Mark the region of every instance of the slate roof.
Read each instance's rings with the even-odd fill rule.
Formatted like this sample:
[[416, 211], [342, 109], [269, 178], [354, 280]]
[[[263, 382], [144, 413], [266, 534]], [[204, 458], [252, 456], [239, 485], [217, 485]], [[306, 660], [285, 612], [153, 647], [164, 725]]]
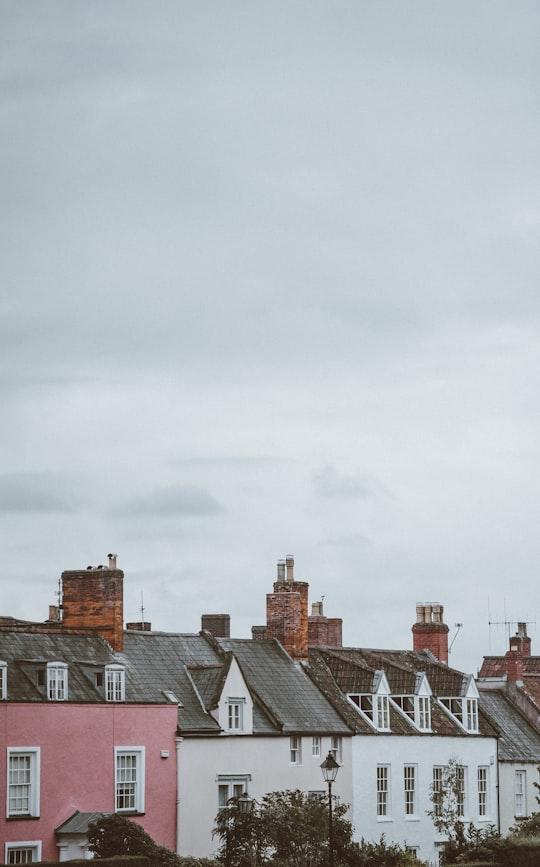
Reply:
[[129, 661], [130, 668], [137, 671], [141, 686], [148, 701], [162, 701], [165, 690], [172, 692], [180, 702], [178, 710], [178, 728], [183, 733], [218, 734], [221, 728], [208, 711], [205, 701], [209, 701], [210, 707], [214, 706], [213, 694], [217, 682], [222, 675], [225, 663], [204, 637], [198, 634], [190, 634], [126, 631], [124, 635], [124, 655]]
[[480, 705], [489, 715], [500, 730], [499, 749], [499, 760], [505, 762], [540, 762], [540, 735], [507, 697], [502, 690], [487, 690], [481, 689], [479, 699]]
[[[357, 648], [330, 648], [312, 647], [309, 651], [309, 670], [313, 679], [333, 703], [343, 717], [356, 733], [384, 736], [385, 732], [377, 732], [351, 704], [345, 696], [351, 693], [368, 694], [372, 692], [377, 672], [384, 670], [392, 696], [414, 695], [418, 674], [425, 673], [433, 694], [431, 702], [431, 732], [437, 735], [475, 737], [464, 731], [437, 702], [437, 698], [464, 696], [470, 676], [442, 664], [428, 651], [417, 652], [413, 651], [380, 650]], [[419, 730], [390, 702], [390, 734], [417, 735]], [[497, 732], [480, 709], [479, 716], [480, 735], [496, 736]]]
[[66, 834], [87, 835], [89, 825], [103, 816], [111, 815], [110, 813], [96, 812], [81, 812], [77, 811], [54, 830], [56, 834]]
[[256, 641], [249, 639], [232, 639], [220, 638], [215, 640], [224, 651], [232, 651], [251, 690], [259, 714], [253, 725], [269, 733], [268, 721], [274, 720], [273, 729], [285, 733], [305, 733], [351, 735], [351, 729], [306, 673], [305, 669], [295, 663], [276, 640]]
[[[14, 701], [42, 701], [46, 699], [44, 687], [38, 688], [36, 671], [52, 661], [68, 663], [68, 690], [69, 700], [75, 702], [101, 702], [105, 699], [95, 685], [95, 673], [107, 664], [124, 663], [123, 658], [114, 652], [108, 643], [100, 636], [96, 634], [88, 635], [9, 631], [0, 631], [0, 660], [7, 662], [7, 699]], [[130, 680], [126, 670], [126, 696], [130, 691]]]

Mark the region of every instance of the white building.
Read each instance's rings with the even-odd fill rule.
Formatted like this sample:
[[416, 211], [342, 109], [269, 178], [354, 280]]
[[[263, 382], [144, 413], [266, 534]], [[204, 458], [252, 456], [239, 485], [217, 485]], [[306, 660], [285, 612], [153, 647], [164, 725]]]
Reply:
[[386, 841], [404, 845], [430, 864], [437, 865], [445, 837], [437, 831], [428, 812], [435, 808], [429, 793], [440, 788], [443, 767], [455, 759], [462, 775], [462, 792], [459, 809], [463, 821], [482, 828], [498, 824], [497, 779], [497, 730], [479, 710], [477, 689], [473, 677], [451, 669], [436, 659], [430, 651], [387, 651], [352, 648], [311, 648], [310, 667], [315, 681], [329, 697], [339, 691], [340, 699], [333, 702], [356, 733], [352, 748], [353, 821], [356, 837], [378, 842], [384, 833]]

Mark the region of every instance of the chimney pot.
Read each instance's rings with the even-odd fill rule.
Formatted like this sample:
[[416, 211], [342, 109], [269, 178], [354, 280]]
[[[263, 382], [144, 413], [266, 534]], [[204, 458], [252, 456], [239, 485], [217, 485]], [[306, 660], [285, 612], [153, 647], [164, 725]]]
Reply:
[[109, 564], [108, 568], [111, 569], [116, 569], [117, 555], [118, 554], [110, 553], [108, 555]]
[[287, 555], [286, 560], [287, 581], [292, 583], [294, 580], [294, 557], [291, 555]]
[[277, 564], [277, 580], [280, 581], [284, 581], [285, 579], [285, 562], [284, 560], [280, 560]]

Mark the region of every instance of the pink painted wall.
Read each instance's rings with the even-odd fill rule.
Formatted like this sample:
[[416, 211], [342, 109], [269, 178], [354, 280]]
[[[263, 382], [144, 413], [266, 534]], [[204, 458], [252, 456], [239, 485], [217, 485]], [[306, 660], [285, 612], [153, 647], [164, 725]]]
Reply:
[[[145, 814], [137, 817], [130, 816], [142, 826], [157, 843], [175, 849], [176, 769], [175, 736], [177, 721], [177, 707], [172, 705], [134, 705], [0, 702], [0, 791], [3, 795], [0, 811], [0, 862], [4, 861], [5, 842], [42, 840], [42, 860], [57, 860], [58, 852], [54, 830], [76, 811], [114, 811], [115, 746], [145, 747]], [[7, 747], [41, 747], [40, 819], [6, 819]], [[169, 750], [169, 758], [161, 758], [161, 750]]]

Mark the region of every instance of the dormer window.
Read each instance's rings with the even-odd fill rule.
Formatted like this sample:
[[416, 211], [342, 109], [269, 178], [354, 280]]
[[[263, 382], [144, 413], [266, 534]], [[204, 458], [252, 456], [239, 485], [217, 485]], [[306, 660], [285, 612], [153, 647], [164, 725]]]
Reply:
[[0, 700], [5, 700], [7, 696], [7, 663], [3, 661], [0, 661]]
[[420, 696], [406, 695], [404, 696], [394, 696], [393, 700], [407, 717], [411, 720], [418, 729], [424, 731], [431, 731], [430, 700], [428, 696]]
[[227, 712], [228, 730], [230, 732], [242, 732], [244, 729], [243, 714], [245, 699], [236, 697], [228, 697], [227, 702], [228, 708]]
[[123, 666], [115, 665], [110, 665], [105, 667], [105, 696], [107, 701], [112, 702], [120, 702], [125, 700], [125, 671]]
[[387, 695], [357, 694], [349, 694], [348, 698], [374, 726], [378, 731], [388, 731], [390, 728], [389, 715], [389, 700]]
[[459, 698], [451, 697], [449, 698], [441, 698], [440, 702], [450, 713], [465, 730], [471, 733], [478, 733], [478, 701], [476, 697], [470, 698]]
[[476, 698], [468, 698], [465, 700], [466, 704], [466, 727], [469, 732], [478, 732], [478, 702]]
[[49, 700], [54, 701], [63, 701], [67, 700], [68, 679], [68, 668], [67, 664], [60, 662], [51, 662], [47, 664], [47, 695]]
[[416, 716], [415, 720], [419, 729], [424, 730], [431, 730], [430, 700], [428, 696], [418, 696], [417, 699]]

